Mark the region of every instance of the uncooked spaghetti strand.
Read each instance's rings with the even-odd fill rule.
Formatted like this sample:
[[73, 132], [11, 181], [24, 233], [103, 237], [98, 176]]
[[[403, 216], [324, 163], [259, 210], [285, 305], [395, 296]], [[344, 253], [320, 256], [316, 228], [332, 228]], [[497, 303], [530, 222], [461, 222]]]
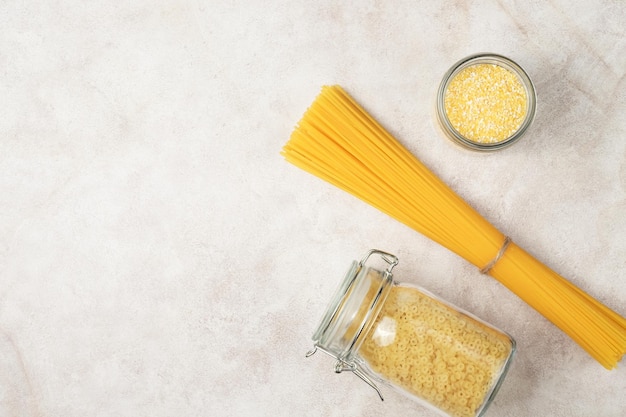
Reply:
[[[429, 194], [432, 199], [420, 202], [420, 205], [425, 206], [429, 209], [428, 212], [437, 207], [437, 205], [446, 202], [436, 201], [434, 197], [438, 195], [436, 190], [441, 190], [448, 191], [447, 187], [437, 178], [409, 153], [390, 135], [371, 117], [359, 107], [360, 111], [366, 116], [361, 119], [373, 124], [377, 127], [378, 132], [379, 131], [384, 133], [378, 136], [386, 138], [386, 145], [396, 146], [395, 148], [402, 151], [397, 153], [405, 156], [401, 160], [406, 161], [408, 159], [412, 161], [414, 165], [424, 169], [422, 169], [418, 172], [421, 177], [420, 179], [424, 179], [430, 182], [431, 191]], [[474, 239], [476, 239], [476, 234], [480, 233], [482, 229], [474, 225], [477, 218], [480, 222], [480, 216], [476, 214], [472, 217], [467, 215], [467, 210], [462, 209], [468, 208], [471, 210], [464, 201], [460, 199], [452, 192], [448, 192], [446, 196], [452, 195], [455, 199], [454, 203], [458, 203], [454, 206], [452, 206], [458, 214], [454, 218], [471, 217], [466, 224], [456, 224], [448, 219], [447, 218], [445, 224], [450, 224], [450, 228], [453, 232], [450, 236], [454, 237], [460, 234], [460, 230], [466, 230], [468, 223], [471, 227], [473, 224]], [[470, 254], [463, 252], [467, 251], [467, 247], [465, 247], [456, 242], [452, 243], [446, 242], [441, 235], [439, 240], [442, 244], [455, 252], [471, 261], [475, 256], [470, 256]], [[323, 110], [323, 106], [317, 106], [316, 108], [309, 111], [313, 114], [309, 115], [311, 119], [314, 119], [316, 115]], [[492, 233], [491, 242], [501, 240], [501, 234], [496, 231], [496, 234]], [[327, 92], [330, 94], [338, 91], [343, 92], [337, 87], [332, 88], [327, 88]], [[347, 136], [336, 130], [335, 135], [343, 140]], [[477, 243], [477, 245], [472, 245], [471, 248], [480, 248], [484, 246]], [[498, 247], [492, 242], [493, 249], [488, 252], [494, 252], [492, 251]], [[484, 263], [480, 261], [472, 261], [476, 265]], [[401, 172], [395, 178], [404, 178]], [[357, 137], [360, 135], [353, 133], [352, 137]], [[411, 164], [406, 164], [404, 165], [410, 169]], [[407, 187], [411, 187], [411, 183], [405, 184]], [[385, 166], [394, 166], [390, 163]], [[410, 222], [415, 226], [415, 221]], [[328, 101], [329, 101], [327, 97], [323, 97]], [[424, 228], [423, 223], [420, 228]], [[393, 160], [389, 162], [397, 162]], [[352, 100], [351, 103], [355, 103]], [[345, 144], [341, 145], [345, 147]], [[363, 155], [359, 156], [363, 158]], [[412, 171], [416, 173], [416, 170]], [[418, 192], [417, 196], [420, 196]], [[485, 258], [484, 254], [482, 258]], [[374, 141], [369, 141], [369, 143]], [[459, 208], [459, 203], [461, 203]]]
[[[315, 112], [317, 113], [313, 113], [313, 116], [317, 116], [315, 115], [319, 116], [319, 114], [318, 114], [319, 112]], [[319, 123], [320, 121], [321, 120], [317, 120], [316, 118], [316, 122]], [[344, 146], [343, 142], [342, 144], [341, 142], [341, 146]], [[395, 200], [391, 200], [389, 201], [393, 201]]]
[[[476, 257], [476, 255], [472, 255], [463, 252], [468, 250], [457, 242], [451, 243], [444, 240], [442, 235], [439, 235], [439, 239], [435, 239], [445, 246], [462, 256], [471, 261], [471, 259]], [[453, 230], [453, 233], [446, 233], [452, 237], [456, 237], [463, 228], [464, 224], [455, 224], [448, 219], [446, 223], [450, 225], [450, 229]], [[342, 133], [334, 132], [338, 134], [336, 134], [335, 140], [341, 142], [341, 146], [345, 147], [349, 147], [351, 145], [345, 143], [345, 139], [348, 135]], [[326, 116], [319, 114], [323, 112], [323, 109], [316, 108], [311, 110], [311, 115], [309, 116], [313, 119], [317, 117], [321, 117], [322, 119]], [[433, 192], [430, 193], [431, 197], [434, 196], [438, 188], [441, 188], [441, 184], [437, 184], [438, 180], [431, 175], [427, 175], [426, 178], [432, 181], [433, 177], [435, 181], [435, 185], [439, 185], [439, 187], [433, 186]], [[438, 207], [436, 203], [441, 204], [441, 202], [437, 201], [436, 202], [425, 200], [427, 201], [421, 202], [420, 201], [421, 205], [429, 206], [434, 205], [431, 209]], [[393, 167], [396, 161], [386, 161], [386, 167]], [[402, 147], [392, 138], [388, 138], [392, 144], [396, 144], [398, 148]], [[368, 133], [356, 132], [352, 132], [352, 137], [358, 137], [361, 133], [366, 134]], [[456, 218], [461, 218], [464, 214], [463, 210], [460, 210]], [[485, 245], [473, 245], [472, 248], [480, 248]], [[396, 178], [403, 178], [402, 174], [398, 172]], [[373, 164], [378, 163], [384, 163], [379, 161], [369, 161]], [[362, 154], [356, 156], [363, 158], [367, 156]], [[354, 148], [349, 152], [353, 152], [358, 152], [358, 149], [355, 151]], [[429, 171], [425, 169], [421, 171], [428, 173]], [[420, 229], [424, 229], [425, 226], [422, 224]], [[411, 222], [414, 227], [416, 222]], [[479, 262], [474, 261], [475, 265]], [[319, 123], [319, 119], [315, 121]], [[474, 228], [479, 231], [481, 229]], [[410, 186], [410, 183], [405, 185]], [[387, 211], [388, 214], [394, 214], [390, 213]], [[496, 248], [495, 244], [493, 248]]]
[[[381, 196], [380, 194], [376, 194], [376, 190], [365, 193], [366, 187], [359, 188], [357, 192], [348, 182], [340, 182], [336, 176], [330, 176], [327, 174], [322, 174], [318, 172], [316, 175], [322, 177], [328, 181], [361, 199], [369, 203], [384, 212], [388, 211], [387, 205], [390, 200], [394, 198], [393, 196]], [[432, 230], [432, 227], [428, 228], [423, 228], [423, 232], [426, 236], [431, 235], [434, 239], [437, 235], [437, 233], [442, 233], [442, 231], [437, 232]], [[397, 216], [401, 218], [397, 219], [405, 223], [410, 223], [411, 221], [410, 217], [406, 216]], [[361, 177], [356, 176], [353, 180], [356, 181], [360, 181]], [[306, 170], [312, 171], [310, 168]], [[386, 214], [393, 214], [387, 212]]]
[[[287, 149], [286, 155], [289, 161], [318, 176], [322, 177], [326, 180], [360, 198], [365, 200], [372, 199], [371, 193], [366, 196], [363, 195], [363, 190], [367, 184], [361, 184], [360, 193], [350, 187], [349, 182], [342, 182], [337, 179], [337, 174], [332, 175], [328, 173], [328, 169], [324, 170], [324, 173], [318, 172], [321, 168], [321, 166], [313, 167], [310, 159], [299, 157], [297, 164], [294, 155], [301, 155], [296, 152], [297, 147], [292, 143]], [[359, 181], [361, 177], [352, 175], [356, 167], [349, 167], [340, 176], [348, 177], [353, 176], [352, 181]], [[384, 209], [384, 200], [393, 201], [393, 197], [388, 197], [378, 198], [382, 203], [375, 204], [377, 208]], [[331, 159], [336, 155], [340, 148], [329, 150], [326, 158]], [[343, 158], [338, 166], [345, 168], [348, 160]], [[327, 145], [335, 148], [336, 144], [327, 144]], [[314, 141], [311, 141], [308, 145], [314, 146]], [[404, 219], [405, 223], [411, 220]], [[368, 184], [376, 184], [375, 181]], [[435, 234], [432, 231], [427, 234]], [[320, 163], [319, 159], [315, 160]], [[307, 133], [311, 134], [311, 130]], [[297, 137], [296, 140], [301, 138]]]
[[581, 297], [582, 289], [572, 290], [573, 285], [563, 285], [564, 279], [517, 246], [512, 244], [507, 251], [509, 251], [493, 269], [491, 275], [560, 328], [603, 365], [606, 369], [612, 369], [622, 357], [626, 348], [626, 331], [604, 312], [605, 308], [597, 308], [599, 302], [589, 303], [585, 297]]
[[[383, 146], [376, 147], [380, 152], [373, 154], [382, 157], [386, 157], [386, 160], [368, 161], [373, 164], [384, 164], [388, 168], [393, 168], [398, 164], [407, 161], [408, 157], [414, 164], [421, 165], [414, 157], [405, 151], [392, 154], [388, 149], [403, 149], [395, 139], [386, 133], [386, 131], [374, 120], [365, 113], [366, 117], [361, 117], [358, 121], [376, 126], [368, 131], [360, 131], [355, 127], [353, 133], [352, 137], [357, 137], [360, 135], [366, 135], [371, 132], [376, 133], [382, 132], [386, 134], [378, 134], [377, 137], [382, 138], [386, 141]], [[420, 171], [422, 180], [429, 181], [434, 194], [444, 185], [425, 168]], [[352, 116], [359, 117], [355, 109], [342, 109], [338, 110], [345, 114]], [[416, 183], [407, 182], [406, 184], [403, 184], [404, 189], [410, 189], [411, 185]], [[402, 166], [405, 173], [411, 166], [409, 163]], [[452, 228], [457, 231], [464, 224], [457, 224]], [[405, 177], [398, 172], [396, 178], [405, 179]], [[375, 141], [369, 141], [364, 145], [372, 147], [371, 143]], [[457, 200], [461, 202], [463, 206], [467, 206], [465, 202], [457, 198]], [[362, 155], [360, 156], [368, 159], [368, 155]], [[462, 215], [466, 214], [461, 210], [458, 212]], [[333, 88], [332, 91], [335, 92], [339, 88]], [[358, 149], [350, 151], [353, 152], [358, 152]], [[451, 245], [444, 244], [444, 246], [450, 247]], [[476, 245], [473, 247], [481, 247], [481, 245]], [[454, 252], [460, 252], [457, 248]], [[343, 138], [349, 135], [342, 135]], [[354, 103], [352, 100], [350, 103]], [[475, 229], [479, 231], [481, 229]], [[427, 202], [431, 204], [432, 202]]]
[[[455, 208], [459, 208], [461, 212], [475, 211], [465, 201], [461, 199], [446, 185], [409, 152], [394, 138], [373, 118], [355, 101], [339, 87], [334, 87], [332, 90], [346, 99], [367, 118], [368, 122], [375, 126], [375, 131], [385, 133], [378, 136], [384, 137], [389, 147], [391, 147], [395, 150], [394, 157], [400, 159], [408, 168], [415, 167], [422, 179], [430, 184], [434, 191], [439, 191], [448, 198], [455, 200]], [[497, 232], [491, 225], [487, 223], [477, 213], [473, 220], [474, 221], [478, 220], [481, 224], [482, 228], [476, 228], [476, 230], [480, 230], [486, 227], [491, 227], [496, 233], [492, 233], [492, 237], [495, 236], [496, 241], [500, 240], [501, 233]], [[390, 155], [386, 151], [384, 155]], [[477, 261], [475, 264], [482, 263]], [[474, 213], [468, 213], [469, 216]]]

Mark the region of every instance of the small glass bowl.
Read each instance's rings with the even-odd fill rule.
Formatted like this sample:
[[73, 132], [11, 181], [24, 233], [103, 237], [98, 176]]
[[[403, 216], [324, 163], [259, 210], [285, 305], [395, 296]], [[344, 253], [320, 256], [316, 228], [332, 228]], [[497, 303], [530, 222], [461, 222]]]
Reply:
[[[500, 55], [489, 53], [481, 53], [464, 58], [453, 65], [446, 73], [439, 87], [437, 94], [436, 112], [439, 125], [447, 137], [466, 148], [479, 151], [493, 151], [505, 148], [518, 141], [525, 133], [533, 121], [536, 110], [536, 94], [534, 86], [530, 78], [521, 66], [508, 58]], [[508, 137], [492, 142], [483, 142], [471, 139], [460, 133], [453, 125], [448, 116], [445, 105], [446, 93], [451, 83], [457, 75], [467, 68], [481, 64], [487, 64], [496, 65], [509, 71], [515, 75], [525, 91], [526, 99], [526, 112], [520, 125]]]

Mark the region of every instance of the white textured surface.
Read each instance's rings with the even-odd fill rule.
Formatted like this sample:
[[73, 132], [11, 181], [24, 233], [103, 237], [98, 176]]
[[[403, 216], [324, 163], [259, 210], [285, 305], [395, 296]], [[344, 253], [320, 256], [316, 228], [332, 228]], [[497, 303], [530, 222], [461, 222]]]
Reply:
[[[329, 357], [304, 358], [314, 326], [349, 262], [373, 246], [399, 254], [398, 279], [418, 283], [512, 333], [520, 350], [489, 416], [623, 416], [626, 408], [626, 363], [608, 373], [558, 330], [504, 288], [443, 249], [364, 204], [284, 162], [278, 152], [322, 84], [340, 83], [423, 161], [507, 235], [575, 283], [625, 316], [626, 312], [626, 8], [621, 1], [487, 2], [439, 1], [266, 2], [261, 1], [9, 2], [0, 3], [0, 394], [0, 417], [172, 416], [430, 416], [434, 414], [391, 392], [382, 404], [371, 389], [351, 375], [334, 375]], [[458, 149], [441, 137], [433, 123], [433, 94], [442, 75], [457, 59], [482, 50], [508, 55], [527, 69], [538, 90], [538, 114], [531, 132], [515, 147], [489, 156]]]

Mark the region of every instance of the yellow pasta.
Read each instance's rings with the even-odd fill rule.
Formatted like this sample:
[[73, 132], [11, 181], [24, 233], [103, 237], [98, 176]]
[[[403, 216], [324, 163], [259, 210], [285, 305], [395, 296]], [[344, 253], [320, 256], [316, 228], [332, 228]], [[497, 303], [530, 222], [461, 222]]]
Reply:
[[[339, 86], [323, 87], [321, 93], [306, 112], [282, 152], [286, 160], [350, 193], [454, 252], [479, 268], [483, 268], [491, 262], [502, 247], [505, 237], [401, 145]], [[503, 254], [488, 272], [566, 333], [608, 370], [614, 368], [626, 351], [626, 320], [618, 314], [572, 284], [534, 258], [514, 243], [510, 243]]]
[[[376, 321], [360, 349], [360, 355], [379, 376], [456, 417], [473, 417], [484, 404], [510, 357], [513, 347], [511, 340], [505, 335], [463, 314], [424, 294], [415, 288], [406, 286], [393, 286]], [[390, 338], [389, 328], [395, 329]]]

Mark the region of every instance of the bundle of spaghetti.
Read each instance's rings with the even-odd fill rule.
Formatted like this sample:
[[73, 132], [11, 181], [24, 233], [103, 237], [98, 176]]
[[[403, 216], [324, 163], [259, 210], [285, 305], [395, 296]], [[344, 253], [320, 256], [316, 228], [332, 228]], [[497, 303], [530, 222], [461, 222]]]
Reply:
[[495, 278], [567, 334], [595, 359], [607, 369], [614, 369], [626, 351], [626, 319], [586, 293], [537, 260], [510, 240], [486, 220], [405, 148], [339, 86], [325, 86], [301, 119], [282, 151], [286, 160], [346, 191], [447, 248]]

